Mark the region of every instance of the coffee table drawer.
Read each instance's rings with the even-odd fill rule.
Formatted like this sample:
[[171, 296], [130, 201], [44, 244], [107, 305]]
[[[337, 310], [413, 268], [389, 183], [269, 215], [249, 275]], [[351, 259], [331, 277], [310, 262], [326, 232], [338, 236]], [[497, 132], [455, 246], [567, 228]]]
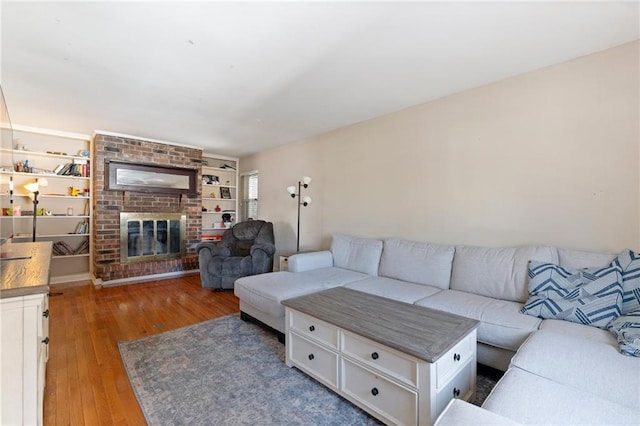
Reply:
[[298, 367], [335, 390], [337, 389], [338, 365], [338, 354], [331, 351], [313, 342], [299, 336], [291, 332], [287, 341], [290, 360]]
[[334, 348], [337, 348], [338, 338], [338, 332], [337, 328], [321, 320], [317, 319], [296, 311], [290, 311], [289, 321], [291, 329], [302, 335], [314, 340], [322, 342]]
[[442, 412], [452, 398], [466, 399], [471, 388], [472, 379], [471, 375], [472, 371], [472, 363], [467, 363], [459, 373], [459, 374], [455, 377], [441, 389], [438, 390], [436, 397], [436, 408], [437, 410], [436, 417]]
[[401, 425], [415, 425], [417, 420], [418, 394], [379, 375], [372, 371], [352, 362], [346, 358], [342, 358], [342, 377], [341, 388], [344, 393], [375, 412], [377, 416], [381, 416], [388, 422]]
[[343, 341], [342, 352], [351, 356], [370, 366], [414, 387], [417, 387], [417, 361], [409, 357], [371, 340], [343, 331]]
[[474, 350], [476, 335], [475, 331], [474, 331], [462, 340], [451, 349], [436, 362], [437, 376], [437, 387], [439, 388], [444, 385], [454, 373], [472, 358], [475, 358]]

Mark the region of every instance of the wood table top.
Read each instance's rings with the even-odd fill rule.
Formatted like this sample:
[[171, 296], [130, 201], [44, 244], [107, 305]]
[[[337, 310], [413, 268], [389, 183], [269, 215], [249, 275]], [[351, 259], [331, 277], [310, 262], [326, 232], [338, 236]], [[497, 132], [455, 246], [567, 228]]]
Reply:
[[0, 298], [5, 298], [45, 293], [49, 292], [50, 272], [50, 265], [52, 253], [52, 241], [42, 242], [8, 243], [3, 244], [0, 254]]
[[282, 305], [327, 322], [341, 328], [431, 363], [436, 361], [457, 343], [479, 325], [478, 321], [449, 313], [398, 301], [342, 287], [337, 287], [332, 289], [284, 300]]

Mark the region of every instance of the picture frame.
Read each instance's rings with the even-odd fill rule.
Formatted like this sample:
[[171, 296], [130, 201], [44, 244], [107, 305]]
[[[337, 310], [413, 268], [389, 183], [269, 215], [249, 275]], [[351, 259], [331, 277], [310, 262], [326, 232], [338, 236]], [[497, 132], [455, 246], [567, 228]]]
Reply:
[[215, 185], [219, 184], [219, 177], [215, 175], [211, 175], [205, 174], [206, 175], [202, 175], [203, 184], [210, 185]]
[[220, 187], [220, 194], [222, 199], [231, 199], [231, 197], [230, 188], [226, 187]]

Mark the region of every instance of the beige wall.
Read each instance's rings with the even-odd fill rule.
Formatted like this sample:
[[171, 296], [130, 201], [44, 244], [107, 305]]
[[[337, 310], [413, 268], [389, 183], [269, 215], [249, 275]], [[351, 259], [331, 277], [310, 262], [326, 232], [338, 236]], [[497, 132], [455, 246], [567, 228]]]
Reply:
[[295, 249], [296, 205], [284, 190], [305, 174], [315, 178], [307, 192], [315, 202], [302, 211], [301, 251], [327, 247], [333, 232], [375, 237], [392, 236], [445, 243], [482, 245], [547, 244], [584, 249], [616, 251], [628, 247], [640, 250], [639, 46], [636, 42], [440, 99], [273, 150], [241, 159], [242, 170], [259, 170], [260, 217], [275, 222], [278, 251], [285, 252]]

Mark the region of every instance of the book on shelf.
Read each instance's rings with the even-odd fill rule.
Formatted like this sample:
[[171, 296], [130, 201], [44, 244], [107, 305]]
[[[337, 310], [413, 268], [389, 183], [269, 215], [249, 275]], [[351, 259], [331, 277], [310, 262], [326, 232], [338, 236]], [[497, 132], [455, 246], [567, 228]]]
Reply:
[[86, 234], [88, 230], [88, 227], [89, 225], [87, 221], [82, 221], [80, 222], [79, 222], [75, 230], [75, 234]]
[[89, 163], [85, 160], [77, 160], [85, 162], [78, 163], [75, 159], [74, 162], [61, 165], [57, 166], [54, 170], [57, 175], [66, 176], [89, 177]]
[[75, 249], [68, 244], [64, 241], [58, 241], [53, 243], [53, 256], [64, 256], [71, 255], [84, 254], [88, 253], [89, 243], [89, 239], [84, 239]]

